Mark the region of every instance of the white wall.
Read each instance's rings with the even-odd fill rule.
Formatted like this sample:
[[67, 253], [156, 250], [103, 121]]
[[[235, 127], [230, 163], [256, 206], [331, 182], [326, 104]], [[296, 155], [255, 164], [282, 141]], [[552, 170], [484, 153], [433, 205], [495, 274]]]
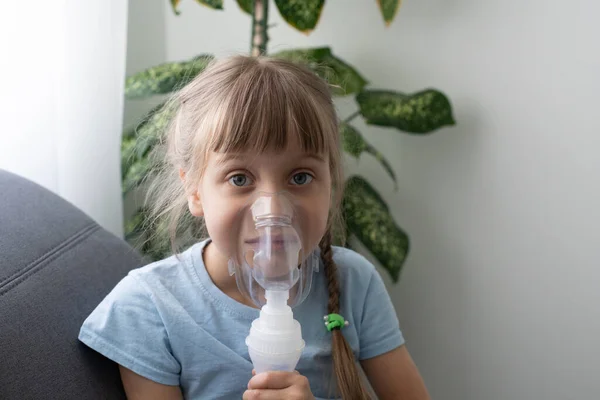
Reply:
[[15, 2], [5, 2], [0, 8], [0, 71], [4, 83], [0, 92], [0, 118], [3, 124], [0, 133], [0, 168], [7, 169], [39, 183], [70, 201], [116, 235], [122, 235], [122, 207], [120, 183], [120, 137], [123, 109], [123, 85], [125, 68], [127, 3], [120, 0], [68, 1], [51, 2], [35, 0], [28, 2], [27, 8]]
[[[388, 158], [399, 175], [400, 190], [393, 193], [385, 174], [373, 160], [366, 158], [349, 167], [368, 176], [388, 201], [398, 222], [412, 235], [412, 251], [398, 286], [389, 285], [410, 348], [435, 399], [455, 400], [558, 399], [592, 399], [600, 394], [600, 310], [600, 230], [600, 178], [600, 121], [597, 116], [600, 90], [600, 28], [595, 25], [600, 8], [597, 3], [579, 0], [569, 2], [466, 0], [406, 0], [393, 26], [384, 29], [375, 1], [328, 1], [316, 32], [307, 37], [286, 26], [273, 8], [270, 16], [279, 25], [271, 31], [271, 49], [331, 44], [335, 52], [356, 66], [376, 87], [410, 91], [432, 86], [445, 90], [453, 100], [459, 125], [428, 137], [410, 137], [394, 131], [357, 125]], [[206, 51], [220, 55], [249, 50], [249, 20], [231, 0], [225, 2], [227, 12], [214, 12], [191, 1], [182, 2], [179, 18], [166, 12], [167, 56], [170, 60], [184, 59]], [[340, 103], [340, 113], [346, 116], [354, 107], [351, 101]]]
[[[165, 8], [163, 0], [129, 0], [128, 26], [126, 72], [128, 76], [152, 66], [166, 62]], [[124, 127], [130, 127], [135, 126], [148, 110], [159, 102], [155, 99], [145, 100], [126, 100], [124, 112]]]
[[[166, 49], [165, 18], [166, 10], [164, 6], [165, 0], [129, 0], [127, 49], [126, 75], [130, 76], [145, 69], [162, 63], [166, 61]], [[159, 104], [162, 99], [159, 95], [148, 99], [124, 100], [124, 112], [123, 125], [125, 129], [135, 128], [150, 109]], [[135, 191], [124, 198], [123, 217], [128, 220], [131, 216], [144, 201], [144, 194]]]

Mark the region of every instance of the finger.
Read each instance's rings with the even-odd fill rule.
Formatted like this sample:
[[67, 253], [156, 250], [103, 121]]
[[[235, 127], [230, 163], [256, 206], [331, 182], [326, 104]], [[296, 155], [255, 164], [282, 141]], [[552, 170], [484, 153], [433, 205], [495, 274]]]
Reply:
[[294, 383], [301, 376], [298, 374], [293, 372], [277, 371], [273, 371], [257, 374], [251, 379], [248, 384], [248, 389], [283, 389], [293, 385]]
[[256, 375], [256, 371], [254, 368], [252, 371], [252, 376], [255, 376]]
[[250, 389], [245, 391], [243, 395], [243, 400], [280, 400], [289, 398], [288, 393], [284, 390], [260, 389]]
[[243, 400], [272, 400], [295, 399], [314, 399], [307, 380], [301, 376], [300, 382], [284, 389], [250, 389], [246, 391], [243, 396]]

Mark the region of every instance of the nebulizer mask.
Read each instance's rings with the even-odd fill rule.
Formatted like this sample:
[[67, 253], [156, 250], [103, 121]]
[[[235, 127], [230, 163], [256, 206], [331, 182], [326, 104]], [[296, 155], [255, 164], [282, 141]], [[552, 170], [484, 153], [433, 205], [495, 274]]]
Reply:
[[253, 321], [246, 342], [251, 359], [257, 373], [276, 370], [293, 371], [304, 348], [300, 324], [293, 317], [292, 307], [301, 303], [310, 291], [313, 273], [318, 271], [320, 260], [316, 249], [305, 248], [299, 216], [297, 215], [292, 196], [287, 192], [261, 193], [253, 198], [246, 207], [241, 210], [241, 222], [239, 232], [231, 232], [235, 252], [229, 262], [229, 273], [235, 275], [237, 286], [241, 293], [261, 308], [260, 317]]

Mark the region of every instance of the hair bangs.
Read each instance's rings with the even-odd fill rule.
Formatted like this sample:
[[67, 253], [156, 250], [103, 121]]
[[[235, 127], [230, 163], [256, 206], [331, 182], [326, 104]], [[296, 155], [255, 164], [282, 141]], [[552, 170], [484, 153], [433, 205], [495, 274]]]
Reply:
[[331, 124], [331, 116], [327, 114], [309, 91], [291, 77], [273, 68], [259, 64], [255, 69], [241, 74], [224, 95], [220, 105], [210, 117], [212, 123], [207, 123], [211, 128], [207, 134], [207, 150], [218, 153], [279, 151], [286, 149], [291, 143], [297, 143], [304, 152], [315, 154], [329, 154], [335, 144], [328, 140], [333, 134], [327, 131], [337, 127]]

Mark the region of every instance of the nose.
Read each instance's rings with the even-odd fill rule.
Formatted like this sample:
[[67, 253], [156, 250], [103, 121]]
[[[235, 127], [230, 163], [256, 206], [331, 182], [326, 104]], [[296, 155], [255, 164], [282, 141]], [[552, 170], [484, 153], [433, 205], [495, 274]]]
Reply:
[[258, 184], [256, 188], [259, 193], [263, 193], [267, 195], [275, 195], [281, 192], [286, 189], [278, 181], [276, 176], [270, 176], [262, 178]]
[[269, 203], [270, 211], [272, 214], [279, 215], [288, 215], [290, 212], [284, 203], [284, 198], [279, 198], [282, 196], [270, 196], [270, 200]]
[[255, 218], [263, 216], [267, 216], [271, 215], [280, 216], [292, 217], [293, 211], [291, 203], [284, 194], [278, 193], [270, 193], [268, 194], [264, 194], [257, 198], [252, 207], [252, 212]]

